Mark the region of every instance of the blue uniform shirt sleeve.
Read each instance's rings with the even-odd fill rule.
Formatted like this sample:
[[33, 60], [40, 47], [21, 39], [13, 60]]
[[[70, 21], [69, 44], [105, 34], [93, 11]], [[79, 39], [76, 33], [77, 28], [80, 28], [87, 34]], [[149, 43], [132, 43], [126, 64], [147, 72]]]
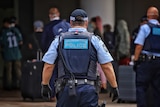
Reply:
[[95, 48], [97, 52], [98, 62], [101, 64], [103, 64], [113, 61], [113, 59], [105, 45], [102, 40], [95, 36], [92, 36], [92, 37], [91, 41]]
[[55, 39], [51, 44], [48, 50], [43, 57], [42, 61], [44, 61], [46, 63], [50, 64], [54, 64], [56, 59], [58, 55], [58, 54], [57, 50], [59, 42], [59, 37], [56, 37]]
[[145, 39], [149, 34], [151, 30], [150, 31], [150, 27], [146, 24], [141, 26], [136, 38], [134, 42], [135, 44], [144, 45]]

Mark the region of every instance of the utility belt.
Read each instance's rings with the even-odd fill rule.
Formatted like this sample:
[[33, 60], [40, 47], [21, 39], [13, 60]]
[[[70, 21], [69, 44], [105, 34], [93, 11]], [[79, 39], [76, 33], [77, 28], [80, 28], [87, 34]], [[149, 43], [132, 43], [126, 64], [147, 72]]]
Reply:
[[[74, 82], [72, 83], [75, 83], [75, 85], [81, 85], [86, 84], [95, 86], [93, 85], [95, 85], [95, 81], [90, 80], [86, 79], [76, 79], [72, 81]], [[66, 80], [66, 84], [69, 84], [71, 80]]]
[[144, 61], [156, 60], [160, 60], [160, 57], [152, 55], [142, 54], [140, 54], [139, 59], [139, 61], [143, 62]]
[[63, 90], [65, 86], [68, 86], [69, 88], [69, 95], [72, 95], [70, 96], [75, 95], [76, 95], [76, 92], [75, 87], [79, 85], [88, 85], [86, 84], [91, 85], [96, 87], [96, 91], [100, 86], [100, 85], [99, 81], [95, 80], [94, 82], [94, 80], [82, 79], [65, 79], [61, 78], [63, 79], [57, 79], [57, 81], [55, 83], [55, 89], [56, 93], [58, 93]]

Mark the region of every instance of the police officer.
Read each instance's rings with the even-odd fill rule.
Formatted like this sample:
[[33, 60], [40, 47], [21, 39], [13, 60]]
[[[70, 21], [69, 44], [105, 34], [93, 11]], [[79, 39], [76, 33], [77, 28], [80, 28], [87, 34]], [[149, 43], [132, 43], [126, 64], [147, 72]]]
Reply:
[[148, 23], [141, 26], [136, 39], [134, 43], [136, 44], [135, 52], [135, 56], [134, 60], [135, 62], [134, 69], [136, 72], [136, 83], [137, 101], [137, 107], [147, 107], [147, 104], [146, 99], [147, 101], [146, 94], [147, 90], [149, 86], [150, 83], [153, 89], [154, 101], [154, 106], [152, 107], [159, 107], [160, 105], [160, 65], [159, 67], [160, 59], [160, 44], [159, 46], [160, 38], [160, 25], [158, 21], [159, 13], [157, 8], [155, 7], [150, 7], [149, 9], [148, 7], [147, 13]]
[[54, 40], [50, 46], [49, 50], [44, 54], [43, 61], [45, 62], [42, 75], [42, 96], [45, 98], [51, 97], [49, 95], [50, 91], [51, 92], [49, 84], [50, 77], [51, 79], [52, 72], [55, 66], [55, 63], [58, 63], [58, 80], [56, 81], [57, 87], [56, 85], [57, 95], [57, 106], [55, 107], [97, 107], [98, 105], [98, 94], [95, 86], [97, 83], [96, 64], [98, 60], [108, 80], [113, 88], [113, 91], [114, 95], [112, 101], [116, 100], [118, 98], [119, 94], [117, 86], [117, 84], [114, 72], [111, 62], [113, 59], [104, 44], [100, 38], [95, 36], [87, 31], [88, 21], [87, 13], [84, 10], [80, 9], [76, 9], [71, 13], [70, 20], [71, 27], [68, 32], [62, 34]]

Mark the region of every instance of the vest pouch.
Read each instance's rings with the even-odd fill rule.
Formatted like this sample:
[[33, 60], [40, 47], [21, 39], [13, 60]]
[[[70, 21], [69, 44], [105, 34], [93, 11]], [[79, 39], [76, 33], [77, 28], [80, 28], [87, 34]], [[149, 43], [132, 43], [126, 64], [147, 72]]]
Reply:
[[65, 76], [65, 69], [62, 59], [59, 59], [58, 64], [58, 78]]
[[160, 52], [160, 44], [159, 43], [160, 39], [160, 35], [158, 36], [152, 36], [152, 38], [150, 40], [151, 47], [151, 51], [156, 52]]
[[149, 36], [146, 40], [145, 48], [143, 48], [147, 51], [153, 52], [160, 53], [160, 44], [159, 43], [160, 39], [160, 35], [153, 35]]
[[97, 75], [96, 71], [97, 67], [97, 63], [95, 61], [91, 60], [90, 63], [88, 71], [88, 75], [86, 75], [90, 78], [88, 79], [96, 80], [97, 79]]
[[156, 25], [154, 24], [148, 23], [149, 28], [150, 26], [151, 31], [147, 38], [146, 38], [143, 50], [145, 50], [151, 52], [160, 53], [160, 43], [159, 45], [160, 37], [160, 25]]

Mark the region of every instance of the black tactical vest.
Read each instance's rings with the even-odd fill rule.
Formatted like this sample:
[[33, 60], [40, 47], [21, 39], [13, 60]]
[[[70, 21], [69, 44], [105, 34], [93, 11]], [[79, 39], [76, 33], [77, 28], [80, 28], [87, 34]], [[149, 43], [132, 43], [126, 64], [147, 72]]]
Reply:
[[156, 25], [154, 24], [148, 23], [149, 28], [150, 26], [151, 31], [149, 35], [146, 39], [144, 45], [143, 50], [151, 52], [160, 53], [160, 25]]
[[61, 77], [65, 78], [69, 78], [74, 75], [75, 78], [80, 79], [85, 79], [96, 80], [97, 76], [96, 67], [97, 67], [96, 62], [97, 64], [97, 55], [96, 51], [91, 42], [92, 34], [88, 32], [65, 32], [67, 33], [63, 33], [60, 37], [58, 51], [58, 78], [62, 78]]

